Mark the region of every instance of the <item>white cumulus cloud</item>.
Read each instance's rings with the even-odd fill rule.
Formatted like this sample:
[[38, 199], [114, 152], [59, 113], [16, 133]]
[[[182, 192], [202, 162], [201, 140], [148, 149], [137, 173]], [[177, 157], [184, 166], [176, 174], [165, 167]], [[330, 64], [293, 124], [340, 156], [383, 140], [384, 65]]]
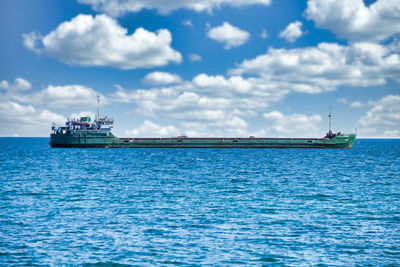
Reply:
[[[93, 89], [89, 87], [81, 85], [50, 85], [40, 90], [31, 89], [32, 86], [30, 82], [22, 78], [16, 78], [14, 82], [10, 84], [7, 80], [0, 81], [0, 91], [0, 123], [3, 127], [0, 128], [0, 136], [48, 136], [52, 122], [56, 122], [59, 126], [65, 124], [65, 117], [54, 112], [51, 110], [69, 109], [75, 108], [81, 110], [82, 108], [95, 107], [97, 104], [97, 97], [98, 93]], [[100, 105], [108, 103], [108, 99], [102, 95]], [[85, 113], [70, 115], [76, 117]], [[93, 113], [86, 113], [93, 117]]]
[[[7, 90], [2, 94], [0, 96], [3, 101], [7, 101], [26, 104], [36, 105], [48, 108], [62, 108], [82, 106], [94, 107], [97, 103], [97, 92], [91, 88], [81, 85], [66, 85], [58, 86], [50, 85], [39, 91], [28, 90], [32, 88], [30, 82], [22, 78], [16, 78], [14, 83], [10, 85], [5, 79], [0, 83], [0, 87]], [[108, 102], [106, 98], [102, 97], [102, 103]]]
[[353, 41], [365, 41], [380, 42], [396, 34], [400, 33], [400, 3], [396, 0], [379, 0], [367, 7], [362, 0], [308, 0], [307, 4], [307, 8], [305, 12], [308, 19], [315, 21], [317, 27], [330, 30], [340, 37]]
[[63, 124], [66, 118], [47, 109], [38, 109], [31, 105], [25, 105], [12, 101], [5, 101], [0, 103], [0, 124], [2, 125], [0, 133], [1, 136], [48, 136], [52, 122], [55, 122], [59, 124]]
[[193, 62], [202, 61], [202, 57], [200, 55], [196, 54], [190, 54], [189, 56], [189, 60]]
[[360, 101], [354, 101], [349, 105], [353, 108], [357, 108], [364, 107], [364, 104]]
[[[0, 83], [0, 87], [6, 90], [0, 91], [0, 125], [3, 125], [0, 129], [0, 136], [48, 136], [52, 122], [56, 122], [59, 126], [65, 123], [65, 117], [54, 112], [53, 109], [58, 112], [61, 109], [81, 108], [94, 107], [97, 105], [97, 92], [89, 87], [81, 85], [50, 85], [40, 90], [31, 89], [31, 83], [23, 78], [18, 78], [11, 84], [5, 80]], [[101, 97], [101, 105], [108, 103], [107, 98]], [[70, 115], [76, 117], [85, 113], [72, 114]], [[93, 117], [93, 113], [86, 113]]]
[[31, 83], [28, 81], [22, 78], [16, 78], [13, 84], [9, 84], [8, 81], [4, 80], [3, 79], [0, 83], [0, 89], [4, 89], [8, 91], [25, 91], [31, 89]]
[[383, 135], [385, 137], [400, 137], [400, 95], [388, 95], [375, 102], [370, 102], [371, 108], [357, 123], [360, 136], [365, 137], [379, 137]]
[[[179, 84], [169, 86], [160, 88], [129, 90], [118, 87], [118, 89], [110, 98], [114, 101], [126, 103], [133, 102], [135, 103], [140, 113], [152, 116], [168, 116], [170, 112], [172, 117], [178, 117], [185, 112], [207, 110], [223, 110], [231, 113], [235, 110], [242, 110], [242, 114], [247, 113], [267, 107], [277, 102], [290, 92], [288, 89], [283, 88], [281, 83], [269, 83], [261, 79], [251, 78], [246, 79], [240, 76], [225, 77], [221, 75], [211, 76], [203, 73], [196, 76], [190, 81], [185, 81]], [[198, 116], [202, 119], [206, 117]]]
[[127, 29], [121, 27], [116, 20], [104, 15], [97, 15], [94, 17], [82, 14], [77, 16], [70, 21], [64, 22], [51, 32], [44, 37], [40, 37], [33, 33], [23, 35], [24, 43], [27, 48], [37, 52], [39, 51], [47, 55], [58, 59], [67, 64], [87, 66], [104, 66], [125, 69], [148, 68], [167, 65], [171, 62], [180, 63], [182, 58], [180, 53], [172, 49], [170, 45], [172, 40], [170, 32], [165, 29], [158, 30], [156, 33], [150, 32], [142, 28], [138, 28], [130, 35], [127, 34]]
[[189, 18], [188, 20], [184, 20], [182, 21], [182, 25], [186, 26], [190, 28], [193, 28], [194, 26], [191, 20]]
[[266, 29], [263, 29], [260, 35], [260, 37], [264, 39], [268, 38], [269, 35], [268, 34]]
[[92, 89], [92, 88], [80, 85], [73, 85], [57, 86], [49, 85], [48, 87], [39, 92], [34, 94], [28, 95], [28, 98], [25, 98], [25, 102], [31, 102], [50, 107], [58, 108], [77, 107], [87, 106], [92, 107], [96, 106], [97, 102], [97, 92]]
[[22, 35], [23, 39], [23, 43], [25, 47], [37, 53], [41, 53], [41, 49], [37, 47], [40, 46], [40, 41], [42, 38], [42, 36], [34, 32], [30, 32], [32, 33], [24, 34]]
[[182, 83], [159, 88], [127, 90], [120, 87], [110, 98], [114, 101], [125, 103], [133, 103], [135, 113], [141, 116], [150, 116], [154, 124], [174, 126], [180, 133], [186, 133], [191, 136], [249, 136], [251, 132], [245, 118], [257, 116], [258, 112], [282, 99], [289, 91], [283, 88], [279, 84], [267, 83], [259, 79], [252, 78], [246, 79], [239, 76], [226, 77], [221, 75], [212, 76], [205, 74], [199, 74], [190, 81], [183, 81]]
[[179, 131], [174, 125], [170, 125], [164, 126], [157, 124], [148, 120], [145, 120], [142, 125], [139, 126], [139, 127], [129, 131], [125, 131], [127, 136], [136, 137], [175, 137], [179, 135]]
[[262, 135], [272, 137], [315, 137], [322, 133], [320, 130], [319, 125], [322, 121], [322, 117], [319, 114], [308, 116], [304, 114], [294, 114], [286, 115], [278, 111], [274, 111], [263, 114], [264, 119], [269, 123], [266, 129], [262, 131], [256, 135]]
[[348, 46], [344, 46], [332, 43], [321, 43], [316, 47], [311, 47], [291, 49], [279, 49], [269, 48], [266, 54], [260, 55], [253, 59], [245, 60], [234, 69], [230, 70], [229, 73], [234, 75], [251, 74], [257, 75], [270, 82], [281, 83], [286, 87], [294, 91], [308, 93], [320, 93], [324, 91], [334, 90], [339, 86], [368, 86], [384, 84], [387, 78], [391, 78], [400, 82], [400, 55], [392, 51], [386, 46], [370, 43], [355, 43]]
[[302, 22], [298, 21], [295, 22], [291, 23], [287, 26], [287, 28], [286, 29], [281, 32], [280, 31], [279, 37], [283, 38], [288, 42], [293, 42], [301, 36], [302, 36], [303, 33], [301, 29], [302, 25]]
[[338, 102], [342, 104], [348, 104], [348, 100], [344, 97], [340, 97], [342, 98], [338, 98], [337, 101]]
[[154, 9], [163, 14], [167, 14], [175, 10], [182, 9], [187, 9], [199, 12], [206, 11], [211, 12], [215, 9], [217, 9], [224, 5], [236, 7], [255, 5], [262, 5], [267, 6], [271, 4], [271, 0], [189, 0], [191, 1], [185, 0], [163, 1], [147, 0], [78, 0], [78, 2], [91, 5], [94, 10], [107, 13], [112, 16], [121, 16], [124, 14], [132, 12], [137, 12], [143, 9]]
[[176, 83], [180, 83], [182, 80], [180, 76], [176, 74], [172, 74], [167, 72], [153, 72], [148, 74], [144, 77], [143, 82], [148, 84], [155, 85], [164, 85]]
[[207, 34], [208, 37], [218, 42], [225, 43], [224, 49], [229, 49], [236, 46], [240, 46], [242, 45], [249, 39], [250, 35], [247, 31], [242, 30], [234, 26], [233, 26], [227, 22], [225, 22], [220, 26], [218, 26], [210, 29]]
[[[146, 120], [139, 127], [125, 133], [127, 136], [142, 137], [170, 137], [184, 134], [191, 137], [207, 137], [230, 136], [248, 136], [247, 123], [241, 118], [226, 113], [222, 111], [215, 111], [207, 110], [200, 112], [193, 112], [185, 113], [184, 116], [189, 116], [187, 120], [182, 120], [178, 118], [166, 126]], [[199, 120], [199, 117], [205, 117], [205, 120]], [[193, 120], [189, 120], [191, 116], [193, 116]]]

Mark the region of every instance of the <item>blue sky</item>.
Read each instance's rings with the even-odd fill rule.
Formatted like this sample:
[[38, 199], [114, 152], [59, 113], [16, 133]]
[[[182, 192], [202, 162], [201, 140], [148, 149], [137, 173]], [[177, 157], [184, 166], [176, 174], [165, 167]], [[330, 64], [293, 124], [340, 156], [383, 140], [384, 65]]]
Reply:
[[114, 133], [118, 136], [174, 136], [185, 133], [191, 136], [215, 136], [320, 137], [327, 131], [329, 105], [334, 115], [333, 127], [335, 131], [354, 132], [356, 128], [360, 137], [400, 137], [400, 6], [396, 0], [365, 1], [359, 0], [246, 0], [195, 0], [191, 1], [117, 0], [76, 0], [64, 1], [42, 0], [0, 1], [0, 65], [0, 136], [48, 136], [52, 122], [62, 124], [65, 119], [84, 114], [94, 115], [96, 108], [96, 93], [102, 96], [101, 113], [115, 118]]

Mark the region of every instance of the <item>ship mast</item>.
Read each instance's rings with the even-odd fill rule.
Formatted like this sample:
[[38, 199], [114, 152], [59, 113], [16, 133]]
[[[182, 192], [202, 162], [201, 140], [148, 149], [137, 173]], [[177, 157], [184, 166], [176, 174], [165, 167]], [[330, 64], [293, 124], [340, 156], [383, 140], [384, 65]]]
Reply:
[[100, 96], [101, 95], [97, 94], [97, 120], [98, 122], [100, 118], [99, 115], [99, 110]]
[[329, 107], [329, 117], [328, 115], [329, 119], [329, 132], [332, 132], [332, 121], [331, 123], [332, 118], [331, 109], [331, 104]]

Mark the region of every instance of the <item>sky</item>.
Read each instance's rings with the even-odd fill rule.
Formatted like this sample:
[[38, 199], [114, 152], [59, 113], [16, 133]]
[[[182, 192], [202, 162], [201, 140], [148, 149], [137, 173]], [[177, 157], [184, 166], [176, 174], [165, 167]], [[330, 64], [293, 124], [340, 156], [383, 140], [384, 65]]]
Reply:
[[277, 137], [323, 137], [328, 130], [328, 114], [331, 109], [333, 116], [332, 128], [334, 132], [357, 133], [359, 137], [400, 138], [400, 0], [143, 0], [14, 0], [0, 2], [0, 136], [49, 136], [52, 122], [62, 126], [67, 119], [96, 113], [97, 94], [101, 95], [100, 114], [115, 119], [113, 133], [120, 137], [169, 137], [184, 134], [194, 137], [236, 136]]

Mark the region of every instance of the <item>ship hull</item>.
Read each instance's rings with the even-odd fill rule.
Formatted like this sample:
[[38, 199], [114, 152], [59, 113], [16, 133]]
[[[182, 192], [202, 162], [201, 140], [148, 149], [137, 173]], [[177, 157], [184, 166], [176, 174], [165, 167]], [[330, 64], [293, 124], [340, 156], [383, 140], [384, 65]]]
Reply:
[[50, 143], [51, 147], [66, 148], [351, 148], [356, 136], [355, 134], [344, 135], [340, 135], [330, 139], [326, 138], [178, 138], [118, 138], [111, 134], [107, 135], [95, 134], [74, 134], [69, 136], [61, 134], [51, 134], [50, 139]]

